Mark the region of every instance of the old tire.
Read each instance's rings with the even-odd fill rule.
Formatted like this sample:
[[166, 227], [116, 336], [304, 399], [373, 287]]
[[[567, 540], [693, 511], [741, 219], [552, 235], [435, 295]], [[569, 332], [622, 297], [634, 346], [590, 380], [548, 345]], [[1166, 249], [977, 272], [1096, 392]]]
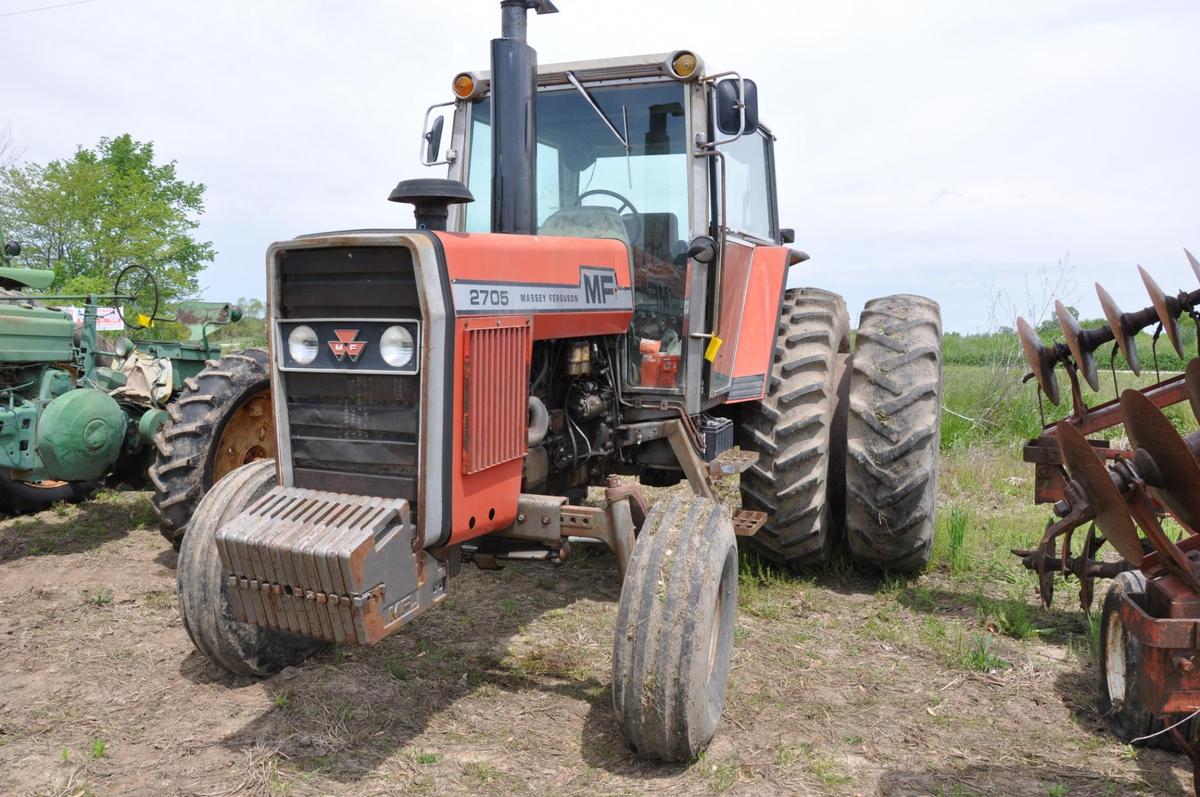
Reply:
[[267, 352], [261, 349], [249, 349], [239, 354], [230, 354], [208, 364], [196, 377], [186, 380], [184, 388], [168, 409], [170, 418], [155, 438], [156, 456], [147, 473], [154, 488], [152, 504], [163, 535], [178, 550], [188, 524], [205, 493], [228, 472], [256, 459], [273, 459], [275, 455], [275, 438], [269, 391], [269, 364]]
[[260, 628], [239, 622], [234, 615], [215, 538], [220, 528], [276, 484], [273, 460], [260, 460], [238, 468], [225, 476], [200, 501], [181, 546], [177, 566], [177, 590], [178, 604], [184, 627], [197, 650], [218, 665], [236, 675], [263, 676], [277, 672], [287, 666], [299, 664], [322, 648], [321, 641]]
[[[1137, 674], [1141, 667], [1141, 646], [1137, 638], [1130, 634], [1122, 622], [1119, 609], [1123, 595], [1141, 596], [1145, 593], [1146, 579], [1140, 570], [1121, 572], [1113, 581], [1106, 594], [1101, 612], [1098, 710], [1113, 734], [1126, 744], [1164, 729], [1179, 718], [1166, 718], [1150, 713], [1140, 696]], [[1177, 750], [1178, 746], [1170, 733], [1164, 733], [1136, 744], [1167, 750]], [[1194, 741], [1200, 733], [1200, 722], [1193, 718], [1179, 728], [1186, 738]]]
[[759, 452], [759, 461], [741, 476], [741, 494], [744, 507], [768, 512], [768, 521], [751, 540], [755, 548], [768, 559], [794, 567], [822, 564], [827, 559], [843, 522], [830, 492], [836, 492], [830, 476], [841, 471], [833, 461], [839, 449], [832, 434], [838, 402], [838, 385], [842, 360], [838, 355], [849, 348], [849, 322], [844, 300], [836, 294], [812, 288], [787, 290], [782, 306], [767, 396], [759, 402], [744, 405], [740, 421], [740, 442], [742, 449]]
[[99, 481], [73, 482], [30, 482], [14, 481], [0, 477], [0, 513], [14, 515], [40, 512], [60, 502], [77, 503], [85, 500], [103, 484]]
[[936, 517], [941, 381], [941, 327], [939, 306], [928, 298], [910, 295], [898, 295], [871, 300], [863, 310], [850, 365], [846, 474], [847, 508], [846, 529], [850, 552], [858, 563], [893, 572], [915, 572], [927, 564], [931, 555]]
[[722, 713], [729, 672], [736, 615], [738, 558], [731, 517], [725, 508], [706, 498], [675, 498], [656, 504], [641, 527], [622, 587], [613, 650], [613, 702], [616, 719], [627, 744], [640, 755], [673, 762], [692, 761], [710, 742]]

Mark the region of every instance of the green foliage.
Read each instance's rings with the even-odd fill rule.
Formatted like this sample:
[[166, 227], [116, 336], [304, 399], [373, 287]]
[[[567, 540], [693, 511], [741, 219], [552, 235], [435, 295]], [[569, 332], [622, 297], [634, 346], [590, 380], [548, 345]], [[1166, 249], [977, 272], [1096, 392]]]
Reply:
[[159, 282], [164, 302], [193, 296], [199, 289], [198, 275], [215, 254], [212, 244], [194, 239], [198, 216], [203, 212], [204, 185], [178, 179], [175, 162], [155, 164], [153, 143], [139, 142], [126, 134], [113, 138], [102, 138], [94, 149], [79, 148], [72, 157], [41, 165], [32, 163], [0, 169], [0, 227], [24, 245], [23, 258], [27, 265], [55, 270], [58, 276], [51, 290], [60, 293], [110, 292], [115, 276], [123, 266], [137, 263], [151, 270]]
[[966, 538], [970, 517], [967, 511], [955, 505], [948, 513], [945, 524], [945, 533], [947, 541], [946, 562], [951, 572], [957, 574], [965, 572], [969, 569], [970, 561], [966, 546]]
[[991, 651], [992, 637], [988, 633], [975, 636], [960, 662], [964, 668], [986, 672], [1008, 669], [1011, 665]]

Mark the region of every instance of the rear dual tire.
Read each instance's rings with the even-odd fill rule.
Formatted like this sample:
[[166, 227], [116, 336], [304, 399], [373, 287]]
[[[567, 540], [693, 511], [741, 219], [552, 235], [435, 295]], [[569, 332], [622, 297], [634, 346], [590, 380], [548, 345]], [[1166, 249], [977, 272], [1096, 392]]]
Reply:
[[921, 570], [930, 560], [935, 532], [941, 409], [941, 321], [938, 303], [916, 295], [895, 295], [868, 301], [862, 313], [851, 360], [848, 401], [846, 479], [846, 532], [850, 553], [858, 563], [887, 571], [909, 573]]
[[941, 324], [938, 303], [920, 296], [896, 295], [868, 301], [861, 316], [853, 353], [848, 358], [848, 322], [844, 301], [834, 293], [810, 288], [787, 290], [783, 302], [768, 393], [762, 401], [744, 406], [741, 418], [741, 447], [759, 453], [759, 461], [741, 477], [742, 505], [769, 513], [767, 522], [751, 542], [764, 557], [792, 567], [817, 566], [827, 561], [843, 528], [853, 560], [865, 566], [896, 572], [916, 572], [928, 563], [932, 550], [936, 513], [941, 381]]

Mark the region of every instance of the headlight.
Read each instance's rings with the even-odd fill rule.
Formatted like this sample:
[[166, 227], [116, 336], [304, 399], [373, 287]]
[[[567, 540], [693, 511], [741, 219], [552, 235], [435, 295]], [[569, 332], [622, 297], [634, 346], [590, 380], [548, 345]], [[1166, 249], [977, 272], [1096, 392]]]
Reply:
[[400, 367], [408, 365], [411, 361], [415, 350], [414, 341], [411, 333], [403, 326], [390, 326], [383, 333], [380, 339], [380, 353], [384, 361], [392, 367]]
[[308, 365], [314, 361], [319, 351], [319, 342], [316, 332], [310, 327], [306, 325], [298, 325], [292, 329], [288, 336], [288, 351], [293, 361], [300, 365]]

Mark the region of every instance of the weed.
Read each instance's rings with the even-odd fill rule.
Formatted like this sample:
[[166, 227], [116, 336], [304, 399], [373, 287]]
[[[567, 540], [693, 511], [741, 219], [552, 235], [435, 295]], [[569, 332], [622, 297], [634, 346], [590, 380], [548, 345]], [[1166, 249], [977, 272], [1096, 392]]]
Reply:
[[1100, 639], [1101, 619], [1101, 613], [1088, 611], [1081, 618], [1084, 645], [1083, 650], [1077, 652], [1094, 662], [1099, 663], [1101, 651]]
[[470, 761], [463, 765], [464, 772], [476, 780], [482, 785], [490, 784], [500, 776], [500, 771], [494, 767], [484, 762], [478, 761]]
[[104, 757], [107, 752], [107, 742], [103, 739], [94, 739], [89, 746], [88, 754], [91, 759], [96, 760]]
[[402, 659], [389, 659], [384, 666], [385, 671], [392, 677], [398, 680], [405, 681], [409, 680], [413, 678], [412, 672], [405, 667]]
[[737, 782], [738, 767], [735, 755], [731, 755], [719, 762], [713, 762], [709, 768], [709, 781], [712, 791], [720, 793], [728, 790]]
[[1045, 630], [1035, 626], [1034, 619], [1029, 605], [1023, 600], [996, 600], [977, 594], [976, 603], [983, 623], [991, 629], [1003, 635], [1022, 640], [1042, 634]]
[[95, 591], [84, 589], [82, 595], [85, 604], [100, 608], [108, 606], [113, 603], [114, 597], [112, 590], [108, 589], [102, 589]]
[[506, 597], [501, 602], [502, 611], [507, 615], [513, 615], [516, 610], [515, 602], [512, 598]]
[[69, 761], [71, 755], [71, 751], [67, 748], [64, 747], [60, 752], [60, 756], [61, 760], [65, 763]]
[[966, 536], [970, 518], [969, 514], [960, 507], [954, 506], [947, 517], [945, 533], [947, 537], [947, 563], [951, 572], [956, 575], [966, 572], [970, 565], [970, 558], [966, 549]]
[[282, 710], [288, 708], [290, 700], [289, 698], [289, 694], [286, 690], [275, 693], [273, 697], [273, 703], [275, 707]]
[[1060, 784], [1056, 784], [1047, 788], [1046, 793], [1046, 797], [1067, 797], [1069, 792], [1066, 786]]
[[435, 753], [423, 752], [418, 754], [416, 759], [418, 764], [425, 765], [429, 765], [437, 763], [440, 757]]
[[991, 672], [1010, 668], [1009, 663], [993, 653], [991, 649], [992, 639], [991, 634], [984, 634], [975, 636], [967, 650], [961, 658], [959, 663], [962, 667], [983, 672]]

